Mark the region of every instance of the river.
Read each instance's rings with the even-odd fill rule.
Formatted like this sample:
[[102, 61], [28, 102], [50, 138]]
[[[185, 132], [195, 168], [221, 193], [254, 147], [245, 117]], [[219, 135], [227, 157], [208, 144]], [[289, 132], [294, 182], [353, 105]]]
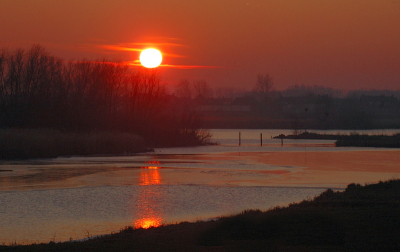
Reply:
[[[54, 159], [19, 161], [3, 161], [0, 165], [0, 243], [8, 245], [12, 243], [25, 244], [42, 242], [75, 240], [96, 235], [109, 234], [127, 226], [147, 227], [186, 221], [204, 220], [221, 216], [236, 214], [247, 209], [258, 209], [265, 210], [277, 206], [284, 206], [290, 203], [312, 198], [328, 188], [342, 190], [350, 183], [371, 183], [400, 177], [400, 149], [335, 147], [334, 141], [314, 140], [285, 140], [282, 146], [280, 139], [271, 139], [271, 135], [290, 134], [291, 130], [209, 130], [219, 145], [184, 148], [160, 148], [151, 153], [144, 153], [131, 156], [97, 157], [62, 157]], [[392, 134], [399, 130], [376, 130], [361, 132], [367, 134]], [[351, 131], [320, 131], [319, 133], [347, 134]], [[239, 146], [239, 131], [241, 136], [241, 145]], [[262, 146], [260, 136], [261, 132], [263, 137]]]

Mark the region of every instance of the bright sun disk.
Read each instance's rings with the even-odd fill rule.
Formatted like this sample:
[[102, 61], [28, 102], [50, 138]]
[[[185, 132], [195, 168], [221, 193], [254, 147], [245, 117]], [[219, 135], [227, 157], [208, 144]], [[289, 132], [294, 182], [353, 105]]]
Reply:
[[144, 67], [149, 68], [153, 68], [157, 67], [161, 64], [162, 60], [162, 55], [160, 51], [156, 49], [150, 48], [142, 51], [140, 55], [140, 62]]

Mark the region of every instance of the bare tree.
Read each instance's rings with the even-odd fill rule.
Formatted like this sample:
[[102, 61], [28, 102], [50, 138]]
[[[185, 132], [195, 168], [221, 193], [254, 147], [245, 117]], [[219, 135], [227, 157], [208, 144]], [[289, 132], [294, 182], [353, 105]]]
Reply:
[[7, 53], [5, 49], [2, 49], [0, 53], [0, 104], [2, 105], [4, 101], [5, 95], [5, 75], [7, 71], [6, 67], [7, 57]]
[[23, 82], [24, 54], [24, 50], [19, 49], [14, 52], [16, 53], [11, 54], [7, 63], [7, 68], [8, 70], [5, 83], [5, 91], [9, 98], [9, 103], [11, 106], [11, 110], [15, 109], [17, 105], [22, 99], [21, 90], [21, 86]]
[[205, 80], [198, 80], [193, 83], [194, 96], [196, 97], [198, 96], [202, 96], [205, 98], [212, 98], [213, 96], [213, 91]]
[[189, 81], [185, 79], [186, 80], [181, 80], [175, 87], [175, 92], [176, 96], [182, 98], [191, 99], [193, 96], [193, 90], [192, 86], [191, 86]]
[[258, 98], [263, 102], [265, 103], [269, 101], [271, 93], [273, 86], [273, 81], [272, 77], [268, 74], [262, 75], [263, 74], [258, 74], [256, 84], [254, 90], [253, 90], [257, 97]]
[[127, 94], [127, 99], [128, 103], [129, 113], [139, 116], [143, 119], [150, 115], [155, 113], [156, 111], [160, 111], [165, 102], [166, 88], [160, 84], [160, 77], [158, 71], [138, 71], [130, 74], [127, 79], [127, 84], [125, 94]]

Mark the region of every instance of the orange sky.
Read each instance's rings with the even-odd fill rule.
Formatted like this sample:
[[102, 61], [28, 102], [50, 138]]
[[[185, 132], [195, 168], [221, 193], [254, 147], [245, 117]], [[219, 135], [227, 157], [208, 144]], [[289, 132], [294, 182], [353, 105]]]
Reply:
[[[71, 60], [84, 59], [94, 60], [106, 58], [110, 60], [131, 61], [138, 59], [140, 52], [134, 49], [142, 49], [150, 45], [159, 49], [165, 54], [163, 64], [181, 67], [161, 67], [162, 82], [173, 84], [182, 79], [196, 80], [205, 79], [212, 87], [224, 86], [243, 87], [249, 89], [253, 87], [258, 73], [268, 73], [273, 77], [276, 89], [282, 89], [295, 84], [316, 85], [347, 89], [369, 88], [374, 89], [400, 89], [400, 0], [205, 0], [199, 1], [163, 0], [0, 0], [0, 46], [12, 48], [20, 47], [28, 48], [35, 43], [41, 44], [54, 55]], [[114, 50], [122, 47], [134, 50]]]

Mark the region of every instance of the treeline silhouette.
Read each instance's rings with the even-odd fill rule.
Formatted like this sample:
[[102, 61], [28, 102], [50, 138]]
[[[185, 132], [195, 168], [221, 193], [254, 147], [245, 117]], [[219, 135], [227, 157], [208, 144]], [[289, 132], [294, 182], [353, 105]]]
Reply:
[[224, 92], [216, 92], [203, 81], [191, 83], [185, 79], [176, 85], [174, 94], [177, 100], [183, 104], [190, 104], [203, 113], [204, 124], [209, 128], [281, 128], [292, 129], [298, 133], [307, 129], [359, 129], [400, 128], [400, 91], [386, 90], [355, 90], [347, 92], [329, 87], [296, 85], [280, 91], [274, 89], [272, 76], [267, 75], [258, 75], [253, 90], [246, 92], [242, 90], [219, 90]]
[[152, 146], [169, 146], [202, 144], [210, 138], [207, 132], [200, 131], [200, 122], [192, 112], [183, 108], [175, 109], [168, 105], [169, 100], [164, 86], [160, 84], [159, 72], [154, 69], [144, 69], [134, 70], [129, 68], [126, 64], [106, 61], [92, 61], [84, 60], [69, 62], [51, 55], [41, 45], [34, 45], [28, 50], [19, 49], [12, 51], [3, 48], [0, 53], [0, 128], [49, 128], [72, 132], [111, 131], [131, 132], [140, 135]]

